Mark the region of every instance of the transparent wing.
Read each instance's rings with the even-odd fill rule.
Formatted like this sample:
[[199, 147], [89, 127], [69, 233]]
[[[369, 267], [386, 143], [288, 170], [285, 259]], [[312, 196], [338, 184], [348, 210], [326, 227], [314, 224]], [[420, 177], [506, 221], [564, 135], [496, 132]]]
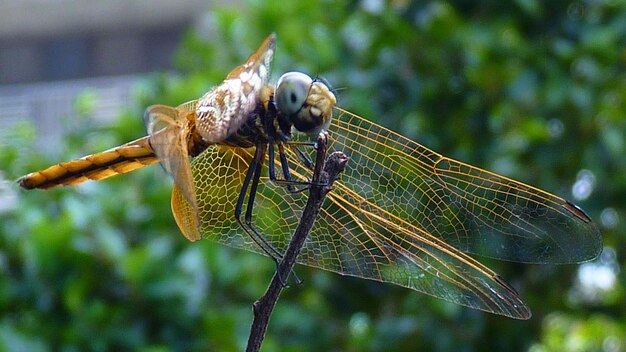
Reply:
[[336, 203], [341, 203], [359, 218], [377, 218], [379, 224], [393, 223], [418, 237], [436, 238], [462, 251], [499, 259], [529, 263], [574, 263], [594, 259], [601, 252], [602, 242], [598, 229], [584, 212], [568, 201], [544, 191], [440, 155], [402, 136], [344, 110], [337, 108], [338, 114], [330, 129], [332, 140], [331, 149], [342, 150], [351, 157], [348, 167], [342, 175], [341, 181], [330, 195]]
[[[331, 150], [342, 150], [351, 157], [346, 170], [335, 183], [298, 259], [300, 263], [348, 275], [397, 284], [459, 304], [515, 318], [529, 318], [530, 312], [515, 291], [495, 273], [463, 252], [471, 252], [496, 258], [539, 263], [575, 262], [590, 259], [600, 251], [601, 243], [598, 231], [582, 211], [563, 199], [520, 183], [441, 156], [399, 135], [343, 110], [339, 110], [330, 129]], [[233, 216], [238, 194], [252, 155], [252, 150], [213, 146], [192, 162], [191, 167], [196, 184], [201, 233], [203, 237], [231, 246], [263, 254], [239, 228]], [[265, 178], [260, 183], [253, 213], [255, 226], [279, 251], [284, 251], [304, 209], [307, 194], [290, 194], [282, 187], [273, 184]], [[293, 176], [305, 181], [311, 174], [293, 150], [288, 148], [288, 157]], [[172, 197], [177, 221], [193, 216], [193, 211], [176, 189]]]
[[[303, 264], [349, 275], [393, 283], [470, 307], [516, 318], [529, 318], [530, 312], [518, 295], [491, 270], [442, 241], [422, 232], [414, 233], [396, 223], [359, 211], [358, 203], [350, 205], [345, 197], [333, 196], [322, 210], [298, 260]], [[239, 228], [233, 216], [238, 194], [253, 153], [251, 149], [243, 149], [212, 146], [192, 162], [191, 167], [195, 178], [201, 231], [203, 237], [234, 247], [264, 254]], [[306, 201], [306, 195], [289, 193], [282, 187], [273, 185], [265, 178], [260, 184], [254, 210], [254, 224], [278, 250], [284, 251], [299, 220]], [[175, 188], [172, 199], [174, 214], [178, 224], [185, 223], [193, 216], [193, 211], [180, 191]], [[304, 178], [308, 171], [290, 154], [296, 177]]]
[[[197, 204], [194, 189], [193, 179], [189, 162], [188, 139], [190, 134], [187, 114], [193, 114], [195, 102], [191, 101], [176, 108], [164, 105], [153, 105], [146, 110], [145, 117], [149, 138], [149, 142], [165, 171], [173, 177], [175, 186], [184, 196], [187, 202], [193, 209], [197, 209]], [[189, 219], [188, 227], [198, 229], [198, 220], [196, 215]], [[190, 240], [195, 240], [200, 238], [198, 231], [192, 232], [188, 230]], [[199, 214], [195, 210], [192, 214]]]
[[[196, 217], [199, 219], [199, 227], [203, 236], [212, 240], [228, 244], [235, 238], [241, 238], [240, 230], [234, 216], [237, 199], [253, 154], [253, 150], [247, 149], [223, 147], [218, 145], [211, 145], [203, 153], [192, 161], [191, 168], [196, 188], [197, 212], [190, 205], [180, 188], [174, 186], [172, 194], [172, 208], [175, 219], [184, 236], [189, 239], [193, 237], [198, 240], [201, 235], [196, 236], [197, 228], [191, 225]], [[236, 245], [233, 241], [232, 246], [257, 251], [253, 245]]]

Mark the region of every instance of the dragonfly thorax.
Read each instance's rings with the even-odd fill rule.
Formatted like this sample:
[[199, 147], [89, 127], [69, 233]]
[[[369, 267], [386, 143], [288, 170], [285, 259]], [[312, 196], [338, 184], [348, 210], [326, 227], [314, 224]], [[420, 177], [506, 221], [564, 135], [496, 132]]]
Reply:
[[[218, 143], [245, 148], [265, 143], [284, 142], [290, 140], [292, 129], [311, 135], [316, 135], [323, 129], [327, 129], [330, 125], [332, 117], [332, 111], [337, 99], [325, 83], [319, 80], [314, 80], [306, 74], [298, 72], [288, 72], [281, 76], [275, 89], [269, 85], [259, 91], [256, 108], [243, 119], [244, 123]], [[221, 108], [224, 104], [219, 104], [222, 100], [213, 98], [214, 104], [204, 104], [207, 111], [227, 111], [227, 108]], [[225, 90], [230, 92], [231, 84], [223, 84]], [[197, 116], [204, 118], [201, 110]], [[220, 92], [217, 88], [210, 93]], [[223, 121], [228, 120], [221, 118], [217, 121]]]

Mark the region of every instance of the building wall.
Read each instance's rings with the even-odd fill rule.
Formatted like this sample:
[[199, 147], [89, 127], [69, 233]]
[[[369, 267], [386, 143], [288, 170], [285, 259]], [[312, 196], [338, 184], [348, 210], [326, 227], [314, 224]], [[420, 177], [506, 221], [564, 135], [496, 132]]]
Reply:
[[45, 145], [47, 152], [54, 153], [61, 141], [65, 128], [59, 121], [70, 121], [74, 116], [74, 104], [77, 96], [88, 89], [97, 97], [95, 110], [99, 113], [94, 118], [105, 123], [114, 119], [124, 107], [128, 106], [133, 85], [141, 74], [171, 69], [174, 54], [183, 33], [204, 15], [217, 2], [202, 0], [109, 0], [105, 1], [85, 0], [6, 0], [0, 2], [0, 124], [5, 127], [19, 121], [28, 120], [33, 122], [39, 132], [38, 144]]
[[0, 85], [44, 81], [50, 81], [110, 75], [124, 75], [170, 68], [173, 53], [183, 32], [215, 3], [198, 0], [181, 0], [177, 1], [159, 0], [111, 0], [105, 1], [83, 0], [56, 0], [48, 1], [26, 0], [5, 0], [0, 3]]

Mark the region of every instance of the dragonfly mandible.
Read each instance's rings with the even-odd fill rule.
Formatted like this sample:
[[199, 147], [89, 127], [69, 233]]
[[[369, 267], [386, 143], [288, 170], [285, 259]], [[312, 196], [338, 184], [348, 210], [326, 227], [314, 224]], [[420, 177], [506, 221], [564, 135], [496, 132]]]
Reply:
[[[335, 96], [325, 83], [301, 73], [290, 72], [282, 75], [275, 87], [268, 83], [271, 62], [275, 49], [275, 36], [271, 35], [244, 64], [234, 69], [223, 82], [199, 99], [174, 107], [159, 105], [149, 107], [146, 112], [147, 136], [101, 153], [58, 164], [22, 177], [17, 181], [24, 188], [45, 188], [103, 179], [158, 162], [173, 176], [172, 209], [176, 222], [184, 236], [191, 241], [206, 238], [231, 246], [277, 257], [286, 249], [291, 235], [299, 221], [307, 198], [293, 185], [307, 185], [311, 172], [310, 137], [325, 128], [329, 134], [329, 150], [343, 151], [351, 158], [346, 170], [335, 183], [298, 259], [299, 263], [347, 275], [396, 284], [461, 305], [518, 319], [529, 319], [530, 311], [517, 292], [497, 274], [469, 254], [522, 263], [576, 263], [594, 259], [602, 250], [602, 239], [596, 226], [580, 208], [567, 200], [539, 189], [443, 156], [403, 136], [336, 106]], [[261, 171], [264, 164], [269, 166], [268, 176]], [[281, 177], [276, 176], [276, 165], [280, 165]]]

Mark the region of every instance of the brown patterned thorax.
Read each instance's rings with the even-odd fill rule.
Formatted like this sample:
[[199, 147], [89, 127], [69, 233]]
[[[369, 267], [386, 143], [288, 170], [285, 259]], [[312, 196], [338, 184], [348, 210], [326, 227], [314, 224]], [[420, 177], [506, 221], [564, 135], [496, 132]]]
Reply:
[[[279, 79], [278, 93], [275, 87], [268, 84], [270, 66], [275, 47], [275, 37], [271, 35], [251, 57], [243, 64], [234, 69], [223, 82], [200, 98], [195, 109], [195, 125], [189, 140], [190, 155], [196, 155], [209, 145], [216, 144], [245, 148], [263, 144], [284, 142], [291, 139], [291, 130], [294, 126], [298, 131], [310, 134], [317, 134], [320, 130], [329, 126], [332, 115], [332, 109], [336, 102], [334, 95], [325, 84], [300, 73], [287, 73]], [[298, 93], [303, 99], [299, 105], [290, 99], [290, 109], [278, 109], [279, 103], [284, 102], [287, 95], [295, 97], [294, 88], [299, 89]], [[291, 77], [283, 82], [290, 82], [281, 86], [282, 77]], [[276, 102], [273, 97], [276, 93], [280, 101]]]
[[[271, 61], [275, 50], [275, 36], [271, 35], [246, 62], [233, 70], [222, 83], [201, 97], [196, 108], [197, 130], [207, 144], [225, 143], [229, 139], [237, 143], [245, 143], [247, 138], [237, 138], [236, 135], [252, 137], [255, 123], [249, 122], [256, 119], [259, 105], [267, 105], [264, 101], [263, 93], [268, 81]], [[246, 130], [250, 131], [242, 135]]]
[[[280, 123], [284, 118], [277, 110], [273, 101], [274, 86], [266, 86], [257, 102], [256, 107], [253, 111], [245, 120], [241, 127], [221, 143], [225, 145], [245, 148], [257, 145], [282, 141], [289, 139], [291, 125], [284, 123]], [[279, 126], [283, 126], [284, 130]]]

